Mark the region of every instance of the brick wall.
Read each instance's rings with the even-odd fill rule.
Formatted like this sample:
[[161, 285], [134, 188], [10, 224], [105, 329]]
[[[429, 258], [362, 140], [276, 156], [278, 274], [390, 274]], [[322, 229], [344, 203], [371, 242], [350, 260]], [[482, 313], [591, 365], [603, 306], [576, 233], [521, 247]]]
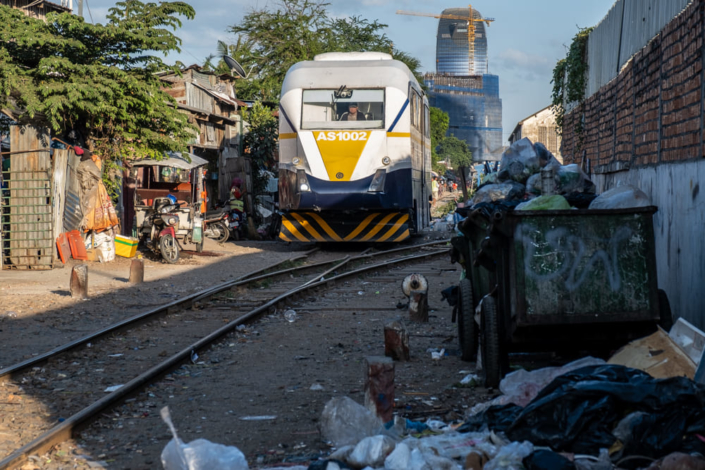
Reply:
[[[579, 163], [588, 158], [595, 173], [603, 173], [664, 163], [698, 159], [705, 156], [703, 128], [704, 111], [703, 100], [704, 67], [703, 44], [705, 0], [696, 0], [674, 19], [646, 46], [633, 57], [616, 78], [586, 100], [583, 107], [566, 114], [563, 131], [562, 153], [566, 163]], [[575, 125], [580, 118], [584, 119], [583, 149], [578, 148], [579, 139], [575, 135]]]

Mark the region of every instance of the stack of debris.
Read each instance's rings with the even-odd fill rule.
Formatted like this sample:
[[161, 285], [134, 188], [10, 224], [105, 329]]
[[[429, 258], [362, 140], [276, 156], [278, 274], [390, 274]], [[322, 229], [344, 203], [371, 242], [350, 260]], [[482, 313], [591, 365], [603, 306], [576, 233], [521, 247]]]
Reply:
[[564, 210], [572, 208], [611, 209], [648, 206], [650, 202], [648, 197], [638, 189], [630, 186], [618, 187], [597, 197], [595, 185], [577, 164], [561, 165], [551, 152], [541, 143], [532, 143], [529, 139], [525, 138], [516, 142], [504, 152], [498, 172], [487, 175], [475, 194], [470, 205], [474, 207], [482, 205], [502, 205], [509, 209], [522, 210]]

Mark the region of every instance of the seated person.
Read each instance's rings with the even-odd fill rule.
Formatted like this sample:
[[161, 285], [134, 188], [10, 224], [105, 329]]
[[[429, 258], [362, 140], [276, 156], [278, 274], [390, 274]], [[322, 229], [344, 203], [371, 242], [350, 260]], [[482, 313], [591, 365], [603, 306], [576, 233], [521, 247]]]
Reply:
[[358, 103], [350, 103], [348, 106], [348, 112], [343, 113], [339, 121], [365, 121], [367, 120], [364, 114], [358, 111]]

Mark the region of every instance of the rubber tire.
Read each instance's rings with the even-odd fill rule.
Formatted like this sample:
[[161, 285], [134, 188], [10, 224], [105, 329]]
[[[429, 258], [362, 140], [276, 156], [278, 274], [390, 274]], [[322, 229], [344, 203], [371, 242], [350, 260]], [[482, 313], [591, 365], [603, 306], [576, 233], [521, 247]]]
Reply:
[[239, 229], [236, 229], [231, 233], [234, 240], [234, 241], [238, 241], [240, 240], [240, 236]]
[[[159, 246], [162, 257], [166, 262], [170, 264], [174, 264], [178, 262], [179, 258], [179, 248], [175, 238], [171, 234], [167, 234], [162, 236], [159, 240]], [[166, 253], [170, 253], [173, 246], [175, 252], [175, 256], [170, 256]]]
[[482, 353], [482, 374], [484, 381], [485, 387], [498, 388], [502, 375], [502, 349], [499, 325], [499, 320], [497, 312], [496, 301], [493, 297], [487, 296], [482, 300], [481, 314], [482, 318], [481, 323], [482, 337], [481, 341]]
[[458, 304], [458, 335], [461, 354], [461, 360], [469, 362], [475, 360], [477, 353], [477, 341], [478, 329], [475, 320], [475, 306], [473, 300], [472, 284], [467, 278], [460, 281], [459, 287]]
[[196, 252], [198, 253], [202, 253], [204, 248], [204, 241], [202, 238], [201, 242], [197, 243], [195, 243], [196, 247]]
[[660, 318], [658, 325], [662, 328], [668, 333], [672, 327], [674, 322], [669, 300], [665, 291], [659, 288], [658, 293], [659, 308]]
[[227, 241], [230, 237], [230, 231], [226, 224], [222, 222], [217, 222], [214, 224], [218, 227], [214, 227], [214, 229], [217, 228], [221, 234], [221, 236], [213, 239], [218, 243], [223, 243]]

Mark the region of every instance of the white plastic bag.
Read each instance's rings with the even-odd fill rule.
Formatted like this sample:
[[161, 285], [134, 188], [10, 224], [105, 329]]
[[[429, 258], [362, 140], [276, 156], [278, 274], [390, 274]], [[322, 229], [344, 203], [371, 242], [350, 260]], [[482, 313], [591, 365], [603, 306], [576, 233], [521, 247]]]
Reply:
[[383, 423], [369, 410], [348, 397], [332, 398], [324, 408], [321, 419], [321, 431], [324, 438], [338, 447], [356, 444], [366, 437], [377, 435]]
[[409, 443], [407, 439], [403, 442], [411, 447], [415, 444], [424, 454], [428, 453], [442, 456], [451, 459], [465, 458], [473, 449], [491, 444], [489, 432], [479, 433], [467, 433], [450, 432], [439, 435], [430, 436]]
[[522, 443], [514, 442], [501, 448], [495, 457], [493, 458], [485, 465], [483, 470], [523, 470], [524, 468], [522, 460], [533, 453], [533, 446], [530, 442], [526, 441]]
[[581, 359], [567, 364], [560, 367], [550, 367], [529, 371], [520, 369], [509, 374], [500, 382], [500, 390], [504, 395], [500, 404], [513, 403], [520, 406], [525, 407], [537, 396], [539, 392], [557, 377], [577, 369], [589, 366], [606, 364], [604, 360], [591, 357], [586, 357]]
[[648, 196], [638, 188], [630, 185], [625, 185], [614, 188], [603, 193], [593, 200], [588, 209], [620, 209], [651, 206], [651, 202]]
[[589, 193], [594, 194], [595, 190], [595, 186], [577, 164], [569, 164], [571, 165], [559, 166], [555, 174], [556, 191], [560, 194], [583, 193]]
[[210, 470], [214, 469], [225, 470], [249, 470], [248, 463], [243, 453], [237, 448], [214, 443], [204, 439], [199, 439], [186, 444], [179, 439], [169, 413], [168, 406], [161, 409], [161, 417], [169, 427], [174, 437], [164, 449], [161, 455], [161, 459], [165, 470]]
[[472, 200], [472, 205], [493, 202], [503, 200], [518, 200], [523, 198], [525, 191], [525, 186], [515, 182], [506, 182], [506, 183], [486, 185], [477, 190]]
[[382, 465], [395, 448], [395, 441], [388, 436], [378, 435], [364, 438], [360, 441], [349, 456], [347, 462], [357, 468], [363, 468], [369, 466], [375, 468]]

